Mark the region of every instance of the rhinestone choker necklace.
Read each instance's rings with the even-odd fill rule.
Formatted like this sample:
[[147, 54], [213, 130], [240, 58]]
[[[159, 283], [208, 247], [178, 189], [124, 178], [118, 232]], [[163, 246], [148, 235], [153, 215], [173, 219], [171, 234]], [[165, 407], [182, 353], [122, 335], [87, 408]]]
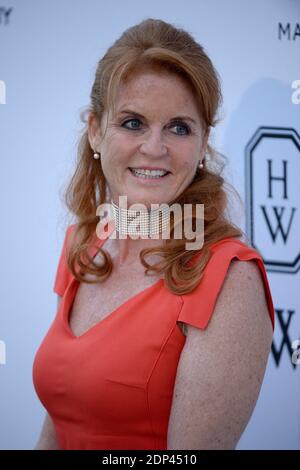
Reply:
[[157, 234], [164, 232], [167, 228], [169, 224], [169, 206], [166, 204], [161, 204], [162, 207], [157, 209], [139, 210], [134, 210], [122, 208], [118, 206], [111, 200], [112, 208], [112, 213], [115, 223], [115, 227], [117, 232], [123, 235], [142, 235], [150, 237]]

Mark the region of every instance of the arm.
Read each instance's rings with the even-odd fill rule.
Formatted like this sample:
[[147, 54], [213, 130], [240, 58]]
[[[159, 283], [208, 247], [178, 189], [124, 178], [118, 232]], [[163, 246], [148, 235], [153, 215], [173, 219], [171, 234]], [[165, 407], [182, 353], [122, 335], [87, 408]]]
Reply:
[[[34, 450], [58, 450], [59, 448], [57, 440], [56, 433], [53, 422], [51, 418], [48, 413], [46, 413], [41, 432], [37, 443]], [[57, 302], [57, 309], [58, 309], [62, 298], [58, 295]]]
[[230, 264], [220, 293], [217, 299], [213, 314], [207, 328], [204, 331], [187, 324], [187, 338], [179, 360], [170, 415], [167, 440], [169, 449], [234, 449], [238, 442], [253, 412], [259, 393], [264, 375], [272, 340], [273, 332], [260, 271], [255, 262], [249, 261], [245, 262], [234, 259]]

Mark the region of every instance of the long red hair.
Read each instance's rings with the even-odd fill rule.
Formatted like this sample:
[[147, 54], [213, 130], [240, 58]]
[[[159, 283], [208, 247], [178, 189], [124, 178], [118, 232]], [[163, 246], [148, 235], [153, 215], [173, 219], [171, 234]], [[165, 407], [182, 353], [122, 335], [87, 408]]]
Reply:
[[[179, 75], [193, 88], [206, 133], [218, 123], [217, 114], [222, 98], [218, 74], [202, 46], [197, 43], [189, 33], [161, 20], [149, 18], [126, 30], [107, 51], [98, 64], [91, 92], [91, 102], [87, 111], [94, 114], [100, 122], [105, 110], [113, 108], [119, 84], [129, 78], [130, 75], [149, 67], [153, 70], [160, 70]], [[196, 263], [188, 263], [197, 251], [185, 249], [186, 238], [163, 240], [157, 248], [149, 248], [141, 250], [140, 259], [147, 275], [153, 272], [163, 275], [168, 289], [176, 294], [186, 294], [197, 286], [201, 279], [203, 271], [211, 255], [210, 246], [217, 241], [230, 237], [240, 238], [245, 233], [231, 221], [227, 212], [230, 190], [241, 200], [240, 196], [232, 186], [226, 182], [222, 174], [227, 158], [218, 152], [208, 142], [203, 169], [198, 169], [191, 183], [174, 202], [181, 204], [204, 204], [204, 243]], [[65, 191], [65, 202], [69, 210], [77, 219], [67, 257], [68, 266], [76, 278], [82, 282], [101, 282], [109, 276], [113, 269], [113, 263], [105, 248], [100, 249], [102, 261], [98, 265], [88, 257], [87, 251], [99, 220], [96, 210], [99, 205], [107, 201], [107, 191], [106, 182], [99, 160], [93, 159], [93, 151], [89, 143], [87, 129], [87, 119], [82, 115], [85, 126], [79, 142], [76, 169]], [[151, 265], [146, 262], [147, 253], [160, 255], [160, 262]], [[96, 276], [96, 281], [87, 280], [84, 276], [87, 272]]]

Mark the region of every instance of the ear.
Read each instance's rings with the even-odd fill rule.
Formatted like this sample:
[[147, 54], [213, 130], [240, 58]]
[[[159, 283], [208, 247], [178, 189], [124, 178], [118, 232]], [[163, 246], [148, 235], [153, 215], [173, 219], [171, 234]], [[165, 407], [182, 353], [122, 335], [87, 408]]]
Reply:
[[95, 151], [100, 151], [99, 146], [100, 146], [101, 132], [101, 127], [99, 121], [97, 117], [94, 113], [91, 112], [88, 117], [88, 138], [91, 148]]

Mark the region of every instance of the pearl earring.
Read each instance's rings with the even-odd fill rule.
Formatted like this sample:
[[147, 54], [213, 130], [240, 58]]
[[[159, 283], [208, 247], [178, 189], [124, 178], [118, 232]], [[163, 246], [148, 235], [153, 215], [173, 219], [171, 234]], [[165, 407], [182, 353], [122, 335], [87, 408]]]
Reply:
[[200, 160], [198, 167], [199, 165], [199, 167], [201, 170], [204, 166], [202, 162]]
[[99, 159], [100, 157], [100, 153], [95, 151], [93, 155], [94, 159]]

